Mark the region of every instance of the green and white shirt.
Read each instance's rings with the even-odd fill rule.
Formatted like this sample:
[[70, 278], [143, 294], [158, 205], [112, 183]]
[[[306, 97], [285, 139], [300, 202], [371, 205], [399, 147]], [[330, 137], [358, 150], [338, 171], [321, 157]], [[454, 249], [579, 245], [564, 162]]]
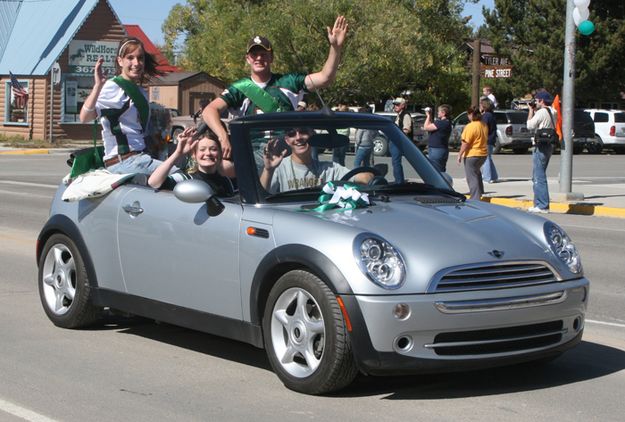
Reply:
[[[286, 74], [273, 74], [268, 82], [264, 83], [259, 83], [252, 80], [257, 86], [264, 90], [278, 101], [281, 110], [286, 111], [295, 110], [298, 102], [302, 100], [304, 93], [309, 91], [306, 89], [305, 80], [306, 74], [300, 73], [290, 73]], [[264, 113], [242, 92], [233, 85], [230, 85], [226, 90], [222, 92], [221, 98], [227, 103], [231, 113], [236, 117], [258, 114]]]

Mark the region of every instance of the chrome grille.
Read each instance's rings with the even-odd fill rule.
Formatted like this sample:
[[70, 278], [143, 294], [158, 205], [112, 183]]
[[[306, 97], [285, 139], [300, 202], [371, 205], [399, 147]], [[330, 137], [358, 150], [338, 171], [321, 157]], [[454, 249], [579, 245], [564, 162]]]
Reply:
[[558, 281], [556, 274], [542, 262], [518, 262], [516, 263], [494, 264], [485, 266], [460, 268], [444, 274], [433, 283], [430, 291], [435, 293], [493, 289], [501, 289], [531, 286], [556, 282]]

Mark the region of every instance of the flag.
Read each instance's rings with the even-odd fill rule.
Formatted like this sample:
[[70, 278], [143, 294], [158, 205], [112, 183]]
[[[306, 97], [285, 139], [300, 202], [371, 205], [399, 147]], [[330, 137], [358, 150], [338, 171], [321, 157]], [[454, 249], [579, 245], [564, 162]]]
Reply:
[[557, 133], [560, 140], [563, 140], [562, 121], [562, 117], [561, 106], [560, 102], [559, 95], [555, 95], [557, 96], [555, 97], [552, 105], [556, 112], [557, 112], [556, 129], [555, 127], [556, 133]]
[[23, 109], [26, 107], [28, 100], [28, 93], [26, 89], [21, 85], [14, 75], [10, 72], [12, 92], [14, 99], [15, 103], [15, 107], [19, 109]]

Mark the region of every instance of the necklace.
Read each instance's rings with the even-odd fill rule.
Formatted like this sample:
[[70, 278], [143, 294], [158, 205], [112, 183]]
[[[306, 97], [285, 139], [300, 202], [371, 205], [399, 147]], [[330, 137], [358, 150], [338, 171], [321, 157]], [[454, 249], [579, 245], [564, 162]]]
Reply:
[[[316, 181], [319, 176], [318, 168], [319, 164], [317, 160], [312, 159], [312, 170], [308, 165], [304, 164], [306, 167], [306, 171], [303, 176], [302, 180], [304, 181], [304, 186], [306, 183], [306, 177], [311, 170]], [[291, 173], [293, 178], [292, 180], [296, 190], [300, 189], [300, 185], [293, 163], [292, 157], [288, 157], [290, 158], [290, 163]]]

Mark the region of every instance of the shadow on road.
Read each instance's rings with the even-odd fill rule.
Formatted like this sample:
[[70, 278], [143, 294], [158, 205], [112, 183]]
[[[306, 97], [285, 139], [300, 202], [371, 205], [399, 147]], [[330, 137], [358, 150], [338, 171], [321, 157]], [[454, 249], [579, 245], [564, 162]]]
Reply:
[[[484, 396], [542, 389], [580, 382], [605, 376], [625, 369], [625, 351], [615, 348], [583, 340], [579, 345], [555, 360], [548, 363], [528, 363], [507, 367], [467, 372], [383, 377], [359, 376], [352, 385], [332, 396], [339, 397], [355, 397], [385, 395], [384, 399], [395, 400], [426, 399], [430, 400]], [[151, 320], [133, 317], [126, 318], [118, 316], [103, 325], [93, 329], [118, 329], [120, 333], [136, 335], [208, 355], [271, 371], [271, 367], [264, 351], [244, 343], [163, 323], [155, 323]]]
[[472, 397], [537, 390], [575, 383], [605, 376], [625, 369], [625, 351], [596, 343], [582, 341], [579, 345], [552, 362], [539, 364], [535, 363], [527, 363], [514, 366], [469, 372], [396, 377], [359, 377], [351, 387], [338, 394], [344, 397], [356, 397], [386, 394], [385, 399], [394, 400], [426, 399], [430, 400]]

